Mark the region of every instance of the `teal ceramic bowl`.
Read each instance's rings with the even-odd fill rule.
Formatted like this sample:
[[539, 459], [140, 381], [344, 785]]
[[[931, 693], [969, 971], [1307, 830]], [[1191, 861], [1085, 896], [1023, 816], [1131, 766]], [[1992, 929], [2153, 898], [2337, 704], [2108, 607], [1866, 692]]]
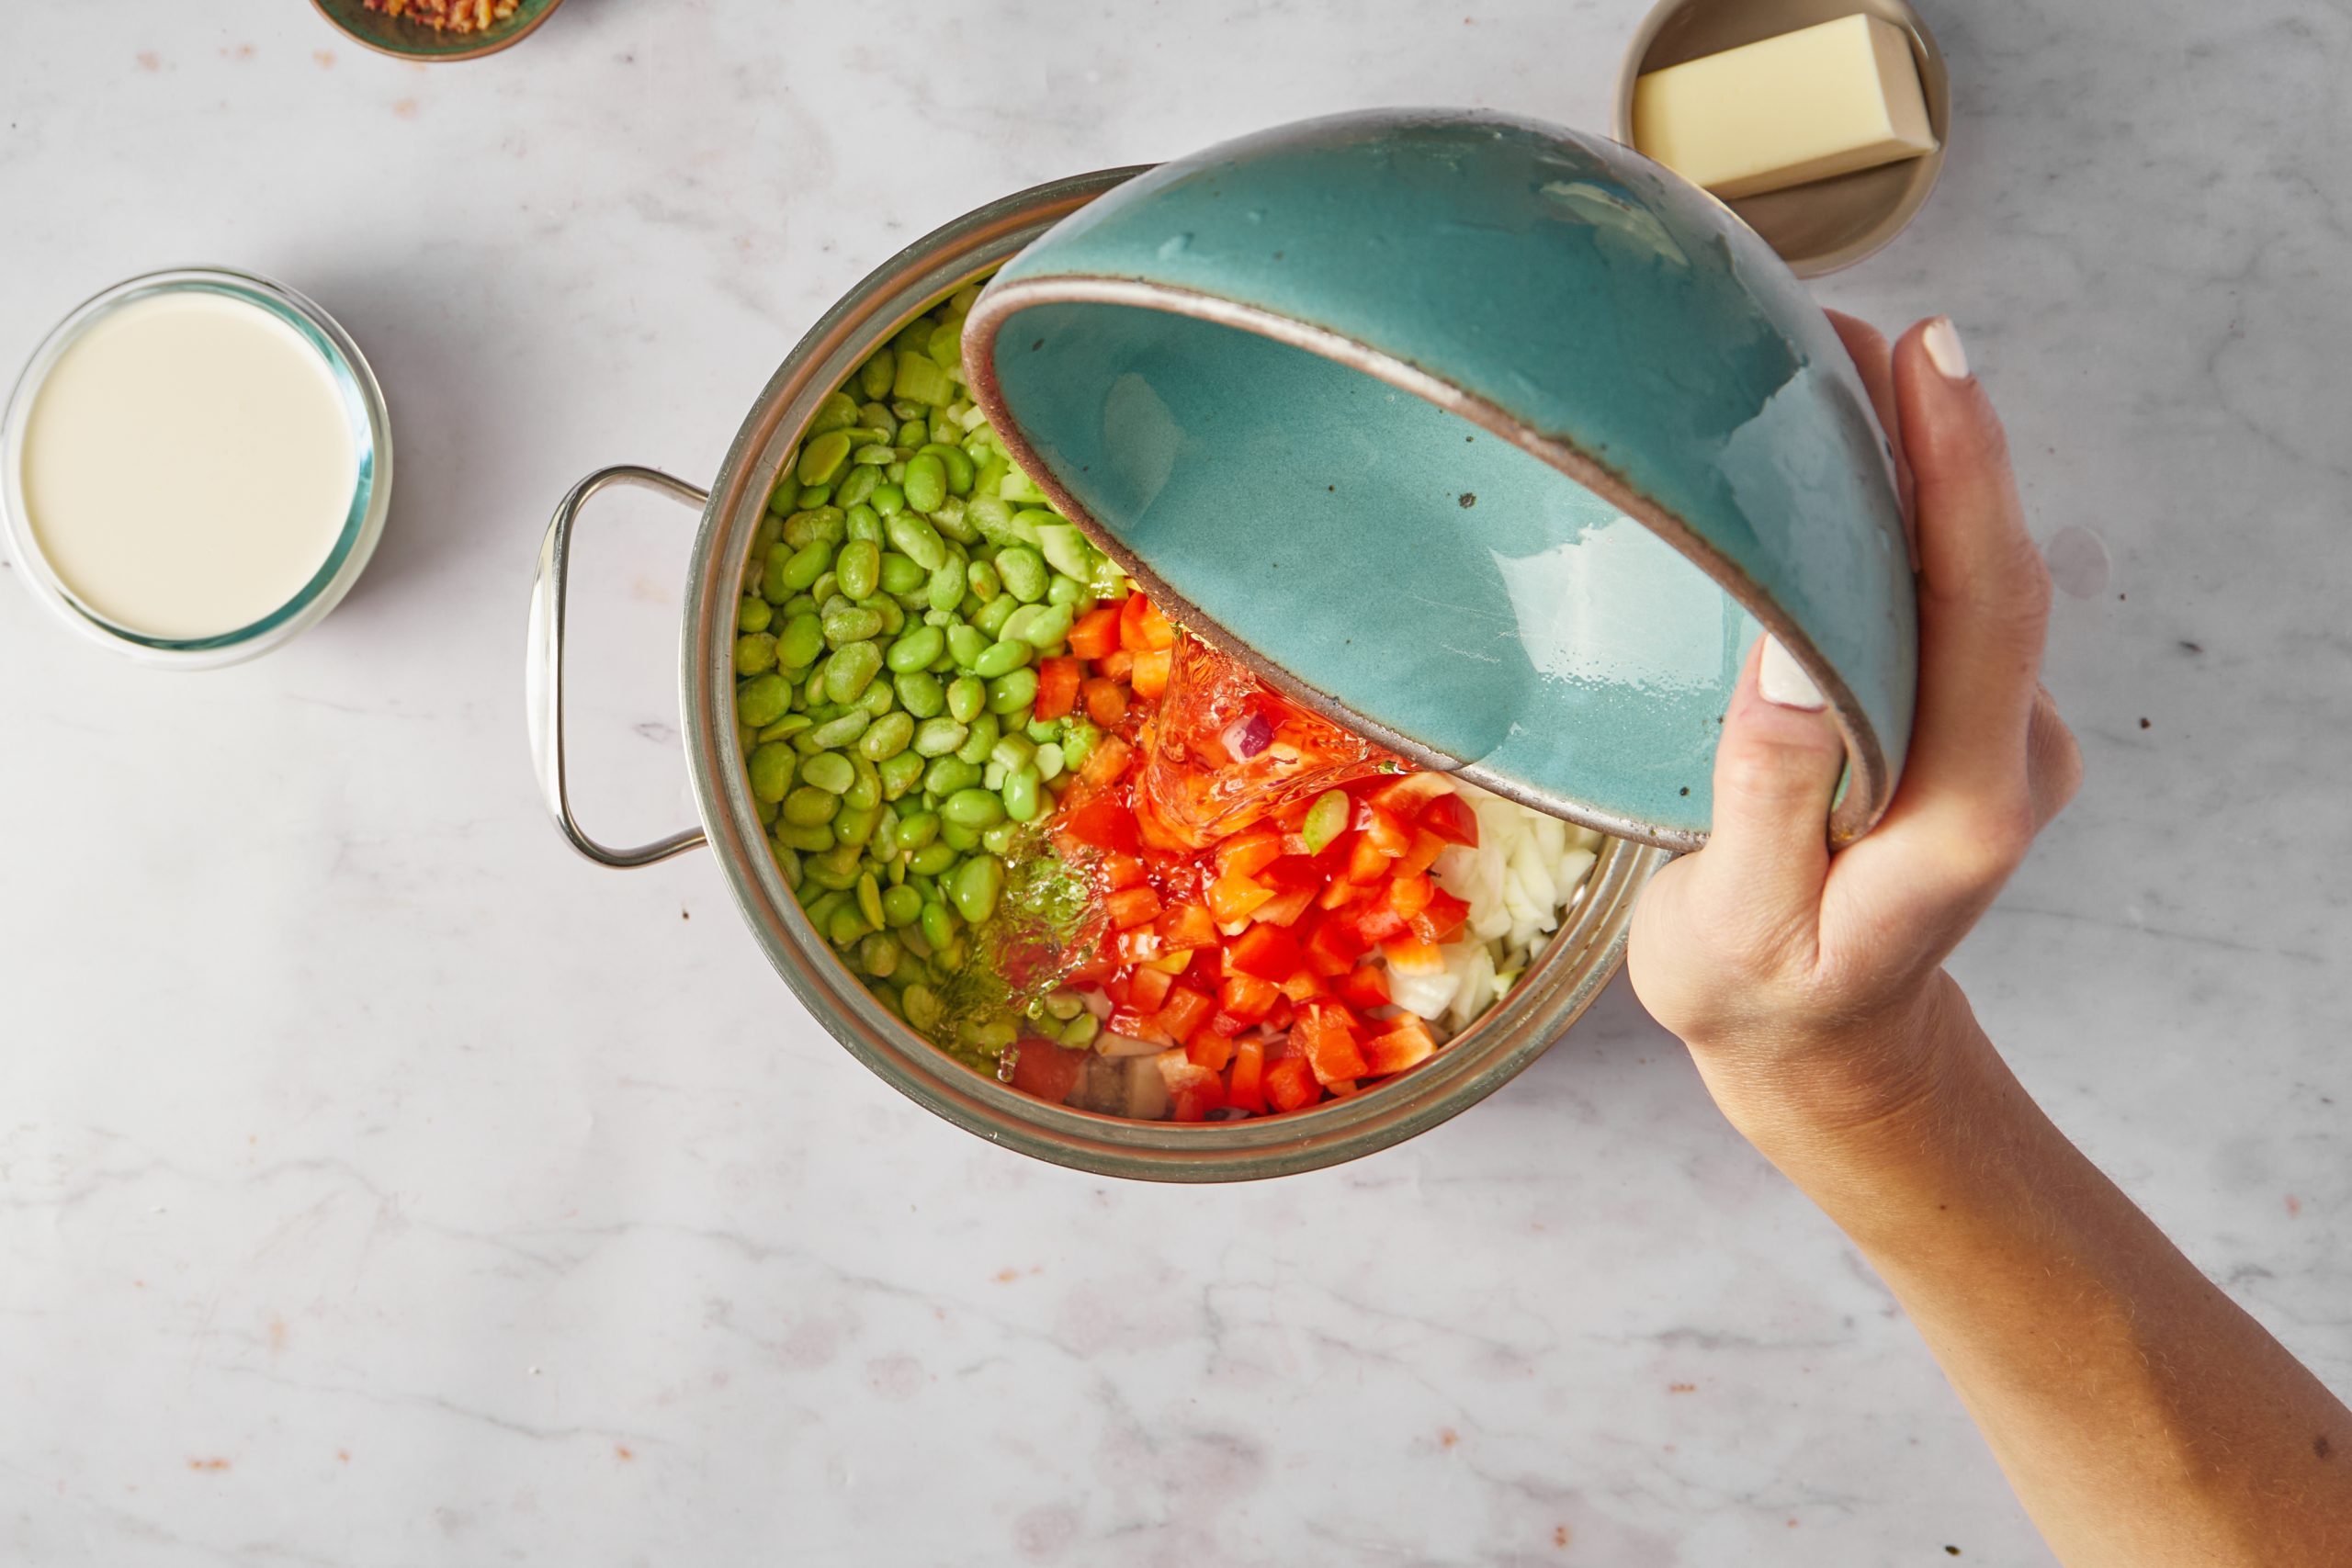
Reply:
[[1875, 822], [1894, 792], [1910, 728], [1916, 674], [1915, 604], [1890, 450], [1834, 330], [1783, 263], [1715, 198], [1618, 143], [1528, 121], [1459, 111], [1376, 111], [1284, 126], [1157, 167], [1069, 216], [1002, 267], [970, 316], [966, 367], [976, 398], [1024, 468], [1179, 620], [1306, 704], [1422, 761], [1613, 834], [1682, 850], [1704, 841], [1719, 723], [1758, 624], [1777, 635], [1829, 698], [1850, 759], [1829, 832], [1845, 842]]

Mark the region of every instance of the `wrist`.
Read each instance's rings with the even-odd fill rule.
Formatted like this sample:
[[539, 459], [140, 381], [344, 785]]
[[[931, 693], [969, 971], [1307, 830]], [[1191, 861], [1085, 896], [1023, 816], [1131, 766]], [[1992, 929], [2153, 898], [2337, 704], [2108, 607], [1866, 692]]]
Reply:
[[1913, 1146], [1937, 1126], [1968, 1114], [1965, 1106], [1981, 1099], [1994, 1077], [2007, 1076], [1958, 985], [1939, 970], [1913, 994], [1868, 1016], [1775, 1039], [1692, 1045], [1693, 1058], [1720, 1110], [1741, 1134], [1793, 1178], [1803, 1180], [1799, 1167], [1871, 1159], [1883, 1148]]

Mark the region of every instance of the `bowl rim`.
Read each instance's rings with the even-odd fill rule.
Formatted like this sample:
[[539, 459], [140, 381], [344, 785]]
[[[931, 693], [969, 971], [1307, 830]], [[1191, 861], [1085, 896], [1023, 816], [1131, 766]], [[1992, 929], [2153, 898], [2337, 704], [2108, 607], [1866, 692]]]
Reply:
[[1634, 897], [1669, 852], [1622, 838], [1604, 844], [1586, 888], [1561, 928], [1508, 996], [1431, 1059], [1362, 1094], [1280, 1118], [1195, 1124], [1131, 1121], [1047, 1104], [965, 1066], [897, 1021], [808, 924], [774, 860], [747, 788], [733, 713], [732, 652], [744, 558], [777, 473], [820, 400], [907, 322], [956, 288], [987, 275], [1069, 213], [1144, 170], [1133, 166], [1073, 176], [1019, 191], [967, 214], [907, 246], [843, 295], [787, 355], [748, 412], [722, 462], [698, 525], [688, 570], [681, 639], [680, 697], [692, 785], [705, 829], [745, 923], [804, 1008], [862, 1065], [918, 1104], [976, 1135], [1049, 1162], [1101, 1175], [1178, 1182], [1259, 1179], [1329, 1167], [1394, 1145], [1468, 1109], [1532, 1063], [1587, 1009], [1622, 964]]
[[1883, 814], [1894, 790], [1885, 749], [1874, 728], [1859, 721], [1860, 701], [1795, 620], [1706, 537], [1566, 436], [1544, 432], [1439, 375], [1355, 337], [1228, 297], [1123, 276], [1071, 272], [1031, 274], [989, 287], [970, 314], [965, 344], [967, 377], [974, 397], [1019, 465], [1033, 476], [1066, 516], [1179, 619], [1245, 661], [1261, 679], [1330, 721], [1368, 736], [1429, 768], [1457, 774], [1498, 794], [1608, 834], [1679, 852], [1702, 848], [1707, 834], [1641, 821], [1561, 792], [1548, 793], [1433, 750], [1270, 661], [1156, 572], [1098, 522], [1038, 452], [1005, 402], [995, 362], [995, 341], [1021, 310], [1055, 303], [1098, 303], [1175, 314], [1268, 338], [1355, 369], [1453, 414], [1536, 457], [1657, 535], [1702, 571], [1783, 645], [1821, 691], [1845, 743], [1851, 774], [1829, 818], [1830, 840], [1840, 844], [1859, 839]]

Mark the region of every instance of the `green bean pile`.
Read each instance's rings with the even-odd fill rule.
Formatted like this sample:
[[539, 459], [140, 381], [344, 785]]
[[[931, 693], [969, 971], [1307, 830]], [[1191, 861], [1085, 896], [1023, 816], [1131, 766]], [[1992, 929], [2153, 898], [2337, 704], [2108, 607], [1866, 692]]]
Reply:
[[[813, 924], [885, 1003], [919, 1032], [938, 1038], [944, 983], [973, 957], [970, 931], [996, 911], [1023, 827], [1041, 820], [1102, 736], [1081, 714], [1045, 723], [1032, 718], [1039, 659], [1063, 653], [1074, 618], [1126, 589], [1118, 574], [1013, 464], [962, 388], [960, 330], [978, 290], [969, 287], [906, 328], [820, 405], [774, 489], [749, 557], [734, 656], [737, 713], [748, 784], [782, 873]], [[941, 1044], [980, 1066], [1014, 1039], [1012, 1020], [968, 1020]]]

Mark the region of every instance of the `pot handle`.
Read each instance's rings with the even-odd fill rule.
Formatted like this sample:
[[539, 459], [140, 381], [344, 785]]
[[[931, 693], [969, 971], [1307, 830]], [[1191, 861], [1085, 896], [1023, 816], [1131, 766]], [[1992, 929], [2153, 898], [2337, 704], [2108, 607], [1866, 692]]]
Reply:
[[534, 760], [543, 801], [554, 821], [576, 851], [592, 861], [616, 869], [650, 865], [705, 843], [706, 832], [699, 827], [685, 829], [643, 846], [615, 849], [590, 838], [576, 822], [567, 796], [563, 741], [562, 673], [565, 616], [571, 532], [579, 512], [590, 498], [610, 486], [626, 485], [657, 491], [699, 511], [708, 500], [707, 491], [660, 471], [640, 466], [618, 465], [594, 471], [575, 485], [556, 508], [540, 552], [534, 581], [526, 664], [527, 710]]

